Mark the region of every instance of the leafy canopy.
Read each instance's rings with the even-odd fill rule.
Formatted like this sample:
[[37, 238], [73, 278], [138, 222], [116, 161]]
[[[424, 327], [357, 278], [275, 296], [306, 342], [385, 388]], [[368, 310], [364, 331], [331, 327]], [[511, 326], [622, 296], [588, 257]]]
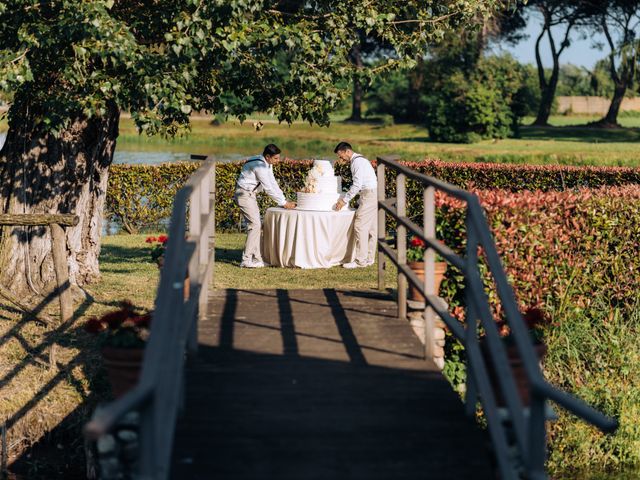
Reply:
[[354, 73], [347, 57], [361, 30], [383, 40], [393, 52], [382, 62], [363, 73], [370, 76], [396, 66], [408, 66], [427, 43], [438, 41], [447, 32], [488, 16], [497, 0], [369, 0], [329, 0], [323, 1], [259, 0], [0, 0], [0, 90], [14, 93], [9, 116], [10, 124], [31, 116], [41, 128], [58, 134], [76, 118], [102, 116], [112, 108], [130, 111], [140, 131], [173, 135], [189, 125], [189, 114], [195, 110], [241, 117], [257, 110], [275, 114], [280, 121], [290, 122], [299, 118], [320, 124], [328, 124], [328, 114], [345, 93], [339, 86]]

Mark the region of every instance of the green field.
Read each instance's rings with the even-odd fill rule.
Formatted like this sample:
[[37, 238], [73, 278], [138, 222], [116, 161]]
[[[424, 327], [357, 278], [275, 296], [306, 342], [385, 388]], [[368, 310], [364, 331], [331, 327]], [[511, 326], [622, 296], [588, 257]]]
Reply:
[[[430, 142], [427, 128], [417, 125], [401, 124], [388, 126], [374, 123], [348, 123], [343, 121], [344, 116], [337, 116], [327, 128], [300, 122], [291, 125], [281, 124], [266, 115], [257, 115], [243, 123], [233, 119], [219, 126], [211, 125], [209, 117], [193, 117], [191, 131], [175, 139], [139, 135], [131, 119], [123, 115], [117, 146], [118, 151], [170, 152], [212, 154], [222, 158], [226, 155], [247, 156], [261, 151], [265, 144], [273, 142], [281, 147], [285, 155], [291, 158], [331, 158], [337, 142], [345, 140], [353, 144], [355, 148], [371, 159], [381, 155], [396, 154], [407, 160], [421, 160], [428, 157], [451, 161], [510, 163], [592, 165], [640, 166], [640, 116], [620, 116], [620, 123], [626, 128], [618, 129], [595, 129], [584, 126], [597, 118], [584, 116], [555, 116], [551, 118], [552, 128], [526, 127], [532, 119], [524, 119], [520, 138], [489, 140], [471, 144], [453, 144]], [[259, 132], [251, 124], [258, 120], [264, 121], [264, 128]], [[6, 121], [0, 121], [0, 131], [6, 130]]]
[[385, 126], [372, 123], [349, 123], [334, 120], [329, 127], [312, 126], [306, 123], [282, 124], [264, 119], [264, 129], [256, 132], [252, 125], [253, 119], [245, 122], [231, 121], [219, 126], [212, 126], [207, 118], [194, 118], [191, 132], [180, 138], [169, 140], [158, 137], [152, 138], [138, 135], [130, 119], [122, 119], [118, 149], [125, 151], [163, 151], [223, 155], [228, 154], [250, 155], [259, 152], [266, 143], [274, 142], [281, 147], [286, 156], [293, 158], [333, 158], [333, 148], [340, 140], [347, 140], [358, 150], [371, 159], [381, 155], [396, 154], [407, 160], [421, 160], [428, 157], [454, 161], [482, 161], [508, 163], [597, 165], [640, 166], [640, 117], [624, 117], [620, 120], [629, 128], [617, 129], [594, 129], [583, 126], [592, 118], [586, 117], [553, 117], [554, 124], [572, 123], [579, 126], [550, 128], [522, 127], [521, 138], [483, 141], [475, 144], [451, 144], [430, 142], [426, 127], [405, 124]]

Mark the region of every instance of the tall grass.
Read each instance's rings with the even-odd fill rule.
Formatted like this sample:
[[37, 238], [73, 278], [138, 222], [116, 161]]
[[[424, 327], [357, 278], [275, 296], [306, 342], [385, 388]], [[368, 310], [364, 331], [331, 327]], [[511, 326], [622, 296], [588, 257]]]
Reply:
[[640, 478], [640, 296], [632, 308], [623, 310], [601, 298], [597, 299], [587, 308], [571, 305], [559, 305], [553, 313], [556, 322], [548, 331], [546, 337], [548, 353], [544, 363], [545, 374], [551, 382], [571, 392], [602, 411], [619, 419], [620, 427], [614, 435], [605, 435], [582, 421], [557, 408], [559, 419], [550, 424], [550, 449], [549, 467], [556, 479], [613, 479]]

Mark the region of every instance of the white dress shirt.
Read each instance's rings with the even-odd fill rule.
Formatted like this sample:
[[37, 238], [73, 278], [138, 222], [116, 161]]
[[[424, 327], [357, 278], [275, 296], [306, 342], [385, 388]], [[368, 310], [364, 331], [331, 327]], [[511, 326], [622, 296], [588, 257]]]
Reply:
[[354, 152], [350, 159], [350, 168], [351, 170], [353, 183], [349, 190], [343, 195], [343, 200], [347, 203], [357, 195], [362, 190], [373, 189], [377, 189], [377, 178], [374, 170], [369, 160], [364, 157], [360, 154]]
[[254, 192], [264, 191], [280, 206], [284, 206], [287, 201], [274, 176], [272, 167], [261, 154], [248, 159], [243, 166], [237, 181], [237, 187], [247, 191]]

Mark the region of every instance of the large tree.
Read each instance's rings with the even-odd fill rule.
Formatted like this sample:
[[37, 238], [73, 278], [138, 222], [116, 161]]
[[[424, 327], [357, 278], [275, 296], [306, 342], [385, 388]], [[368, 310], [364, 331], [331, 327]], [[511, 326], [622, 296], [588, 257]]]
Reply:
[[590, 25], [593, 30], [603, 35], [609, 52], [607, 61], [609, 73], [614, 86], [611, 104], [605, 116], [593, 125], [597, 126], [618, 126], [617, 119], [621, 104], [628, 89], [632, 87], [638, 74], [637, 65], [639, 58], [639, 41], [638, 37], [640, 25], [640, 0], [585, 0], [590, 13]]
[[[571, 35], [585, 18], [585, 11], [581, 0], [531, 0], [522, 8], [526, 8], [530, 15], [535, 12], [542, 22], [540, 32], [536, 39], [535, 46], [535, 53], [541, 97], [537, 115], [533, 124], [543, 126], [548, 125], [548, 120], [550, 116], [558, 82], [560, 65], [559, 61], [561, 55], [570, 44]], [[552, 65], [548, 73], [544, 67], [541, 57], [541, 51], [545, 36], [548, 44]]]
[[[9, 134], [0, 155], [0, 213], [76, 213], [81, 223], [65, 232], [72, 284], [81, 286], [99, 278], [98, 258], [107, 175], [116, 145], [120, 112], [128, 111], [142, 133], [172, 135], [188, 127], [190, 112], [199, 111], [244, 116], [254, 111], [267, 111], [288, 122], [299, 119], [327, 125], [328, 115], [345, 93], [338, 87], [354, 73], [348, 57], [361, 31], [381, 38], [394, 48], [394, 56], [377, 70], [410, 63], [419, 48], [442, 37], [443, 33], [489, 11], [493, 1], [351, 0], [313, 1], [271, 0], [69, 0], [0, 0], [0, 88], [14, 93], [8, 116]], [[0, 234], [0, 283], [24, 297], [44, 295], [51, 290], [54, 281], [48, 229], [36, 228], [3, 228]], [[288, 69], [280, 69], [284, 58]], [[409, 23], [417, 28], [402, 28]]]

